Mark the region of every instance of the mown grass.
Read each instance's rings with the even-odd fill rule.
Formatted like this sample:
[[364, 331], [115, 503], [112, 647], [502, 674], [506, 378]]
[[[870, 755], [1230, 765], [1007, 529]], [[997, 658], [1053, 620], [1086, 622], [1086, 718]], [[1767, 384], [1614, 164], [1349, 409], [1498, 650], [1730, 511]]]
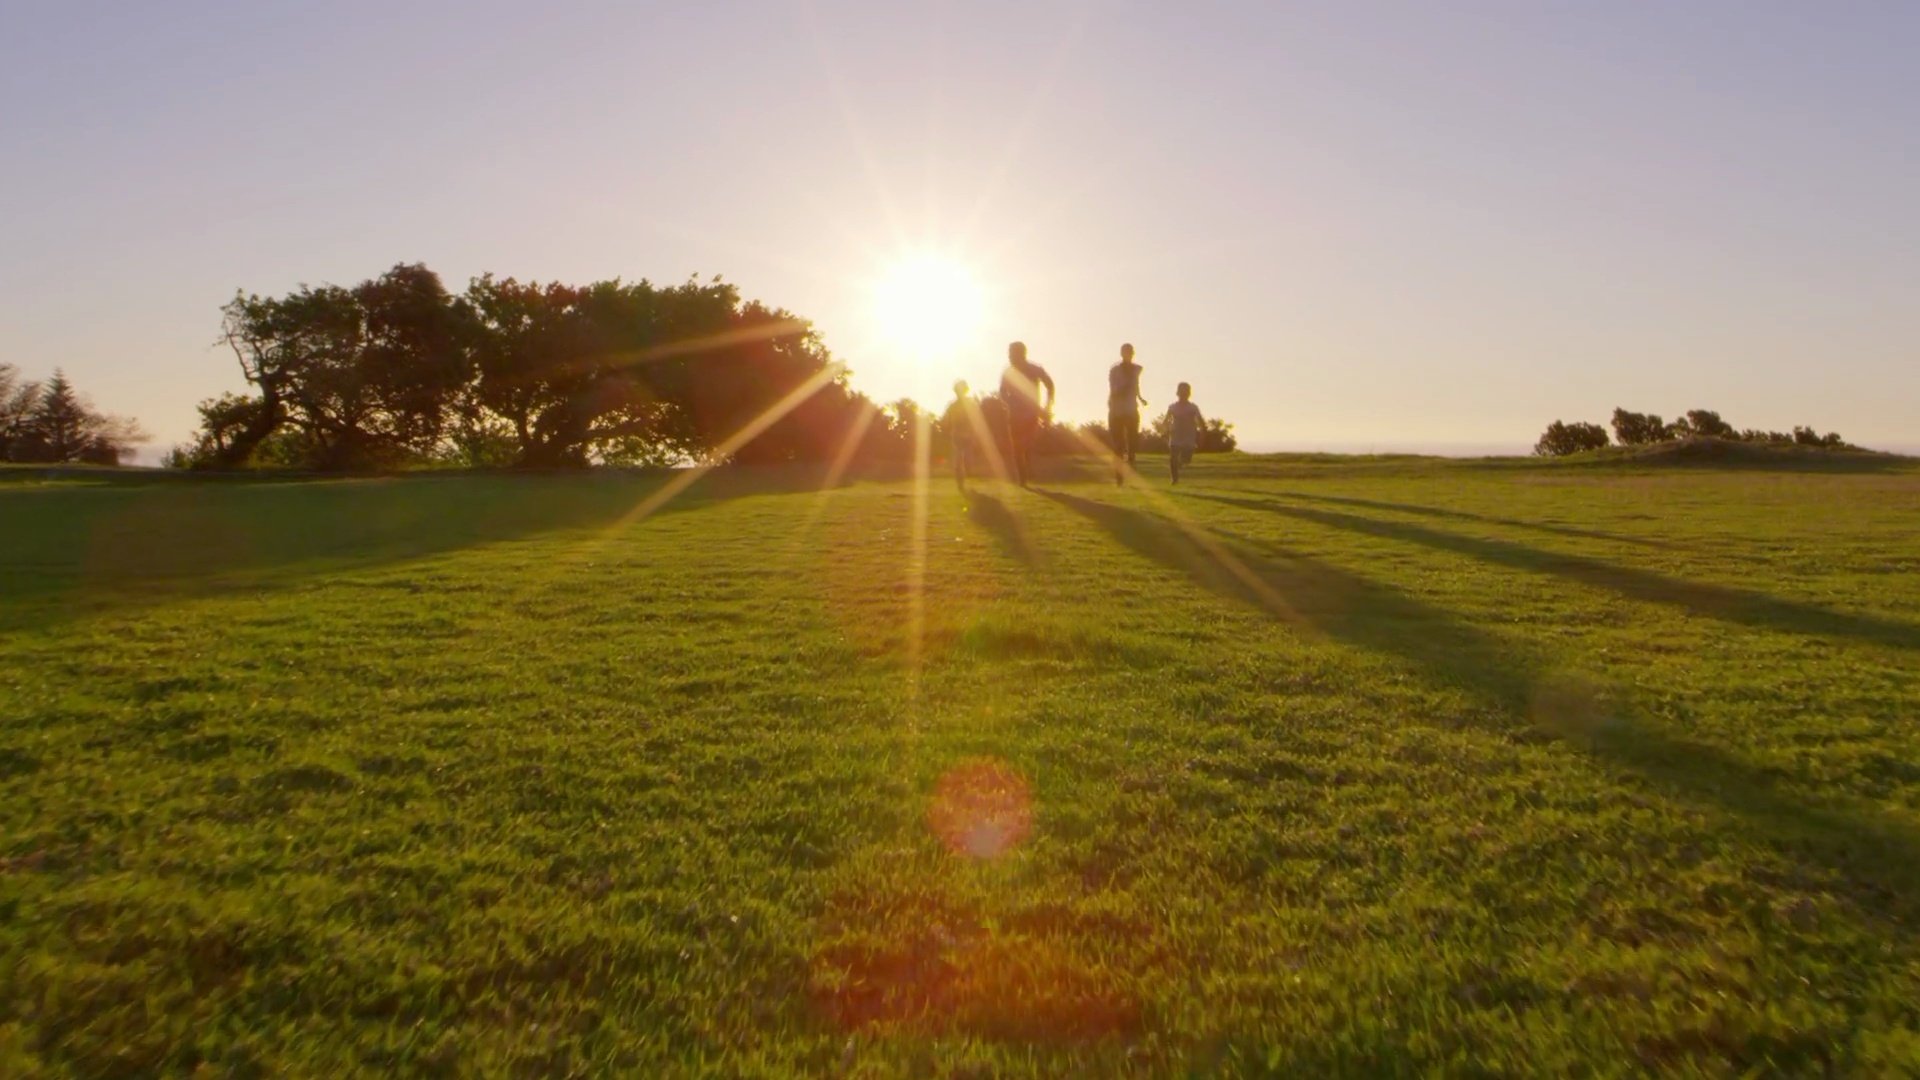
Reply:
[[658, 477], [444, 477], [323, 482], [159, 483], [14, 474], [0, 501], [0, 1073], [707, 1073], [731, 1075], [1323, 1074], [1908, 1073], [1920, 1068], [1920, 763], [1920, 473], [1893, 462], [1860, 473], [1236, 459], [1202, 461], [1179, 490], [1116, 490], [1094, 474], [928, 492], [924, 531], [910, 483], [870, 481], [818, 492], [805, 472], [721, 474], [643, 522], [626, 519]]

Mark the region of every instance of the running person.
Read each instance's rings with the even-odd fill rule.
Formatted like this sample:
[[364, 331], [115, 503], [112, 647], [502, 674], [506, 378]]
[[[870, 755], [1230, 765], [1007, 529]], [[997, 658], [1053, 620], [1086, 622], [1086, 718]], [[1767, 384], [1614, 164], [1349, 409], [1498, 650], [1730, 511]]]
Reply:
[[969, 385], [963, 380], [955, 383], [953, 388], [955, 397], [942, 416], [942, 428], [946, 432], [957, 485], [964, 492], [977, 430], [980, 424], [978, 403], [971, 397]]
[[1109, 377], [1108, 429], [1115, 458], [1115, 484], [1124, 483], [1123, 461], [1128, 469], [1134, 466], [1139, 435], [1140, 407], [1148, 403], [1139, 390], [1142, 367], [1133, 361], [1135, 348], [1130, 343], [1120, 346], [1121, 361], [1110, 368]]
[[[1043, 417], [1051, 413], [1055, 396], [1054, 383], [1044, 369], [1028, 360], [1025, 343], [1015, 341], [1008, 346], [1009, 365], [1001, 378], [999, 393], [1004, 406], [1016, 480], [1025, 488], [1029, 483], [1033, 445], [1038, 435]], [[1041, 401], [1040, 390], [1044, 386], [1045, 402]]]
[[1191, 385], [1182, 381], [1177, 388], [1178, 401], [1169, 406], [1166, 414], [1169, 428], [1169, 456], [1172, 482], [1177, 485], [1183, 466], [1189, 464], [1197, 448], [1200, 433], [1206, 425], [1199, 408], [1190, 401]]

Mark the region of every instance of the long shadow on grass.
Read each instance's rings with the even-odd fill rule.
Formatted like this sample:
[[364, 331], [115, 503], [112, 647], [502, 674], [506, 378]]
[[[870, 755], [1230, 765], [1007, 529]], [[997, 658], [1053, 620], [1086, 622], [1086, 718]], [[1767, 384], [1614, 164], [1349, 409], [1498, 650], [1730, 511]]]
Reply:
[[1582, 747], [1682, 799], [1729, 812], [1790, 855], [1825, 868], [1839, 879], [1849, 899], [1861, 910], [1910, 934], [1920, 918], [1920, 830], [1867, 807], [1810, 804], [1755, 767], [1717, 748], [1678, 738], [1635, 720], [1597, 688], [1549, 669], [1446, 611], [1309, 556], [1213, 530], [1210, 534], [1259, 586], [1221, 566], [1219, 560], [1176, 525], [1157, 515], [1057, 492], [1041, 494], [1101, 527], [1120, 545], [1153, 562], [1183, 573], [1205, 589], [1335, 640], [1399, 658], [1431, 681], [1464, 689], [1492, 711], [1480, 724], [1507, 736], [1554, 737]]
[[1309, 501], [1493, 525], [1534, 531], [1554, 535], [1649, 547], [1672, 547], [1666, 541], [1574, 527], [1549, 524], [1414, 504], [1335, 496], [1317, 495], [1291, 490], [1289, 497]]
[[1040, 557], [1020, 521], [1006, 504], [994, 496], [980, 492], [969, 492], [966, 496], [969, 518], [991, 535], [1005, 553], [1026, 565], [1033, 566], [1040, 562]]
[[1193, 493], [1192, 497], [1285, 516], [1333, 528], [1434, 548], [1532, 572], [1551, 574], [1614, 591], [1636, 600], [1682, 607], [1694, 614], [1759, 628], [1813, 636], [1842, 637], [1895, 648], [1920, 649], [1920, 626], [1895, 620], [1849, 614], [1741, 588], [1689, 581], [1585, 556], [1543, 550], [1510, 541], [1470, 537], [1403, 522], [1393, 522], [1267, 500]]
[[[664, 475], [586, 474], [563, 476], [466, 475], [294, 482], [190, 481], [62, 486], [0, 491], [0, 632], [50, 629], [75, 619], [218, 593], [272, 592], [330, 574], [354, 572], [485, 544], [612, 525], [666, 480]], [[782, 474], [714, 475], [664, 508], [668, 513], [698, 508], [738, 495], [807, 489], [810, 478]]]

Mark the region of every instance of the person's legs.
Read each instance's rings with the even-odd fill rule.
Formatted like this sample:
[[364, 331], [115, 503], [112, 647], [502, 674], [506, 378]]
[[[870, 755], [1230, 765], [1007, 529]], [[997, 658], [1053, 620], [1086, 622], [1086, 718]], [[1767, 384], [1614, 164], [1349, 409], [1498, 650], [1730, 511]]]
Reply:
[[1127, 464], [1131, 467], [1136, 465], [1136, 456], [1139, 439], [1139, 432], [1140, 418], [1138, 412], [1126, 415], [1126, 438], [1125, 457]]
[[961, 441], [955, 441], [952, 445], [952, 452], [955, 478], [957, 486], [963, 490], [965, 489], [967, 468], [967, 448], [965, 443]]
[[1123, 482], [1123, 471], [1120, 463], [1127, 460], [1129, 446], [1127, 442], [1126, 423], [1126, 415], [1111, 410], [1108, 419], [1108, 434], [1114, 461], [1116, 485]]

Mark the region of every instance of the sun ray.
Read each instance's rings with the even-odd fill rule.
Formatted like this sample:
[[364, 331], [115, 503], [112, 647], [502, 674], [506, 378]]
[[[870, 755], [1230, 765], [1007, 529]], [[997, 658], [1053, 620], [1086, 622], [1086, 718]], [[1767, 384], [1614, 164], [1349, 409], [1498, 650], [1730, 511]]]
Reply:
[[863, 400], [858, 415], [851, 423], [815, 495], [807, 515], [794, 531], [787, 558], [790, 563], [797, 556], [837, 492], [837, 485], [851, 464], [872, 424], [879, 414], [879, 408]]
[[503, 610], [520, 611], [533, 596], [605, 548], [618, 533], [647, 519], [687, 490], [734, 453], [842, 374], [841, 365], [833, 364], [822, 368], [758, 414], [716, 447], [699, 464], [675, 472], [665, 483], [606, 525], [565, 551], [540, 573], [527, 578], [503, 605]]
[[1019, 119], [1008, 127], [1008, 137], [993, 171], [958, 233], [963, 243], [971, 241], [977, 234], [1013, 170], [1014, 164], [1037, 122], [1044, 103], [1053, 95], [1067, 56], [1082, 37], [1090, 21], [1093, 5], [1085, 2], [1080, 8], [1072, 24], [1057, 44], [1045, 74], [1036, 81]]
[[[975, 435], [975, 445], [979, 447], [995, 477], [1004, 484], [1012, 484], [1013, 480], [991, 431], [977, 402], [969, 398], [964, 414]], [[1022, 552], [1030, 561], [1037, 560], [1039, 553], [1030, 536], [1023, 518], [1016, 507], [1011, 507], [1007, 516], [1014, 531], [1016, 541]]]
[[776, 267], [788, 274], [813, 282], [838, 282], [838, 276], [826, 269], [821, 260], [785, 254], [770, 247], [763, 247], [738, 235], [724, 236], [717, 233], [691, 228], [681, 223], [654, 218], [649, 218], [636, 222], [639, 226], [657, 233], [698, 244], [698, 249], [711, 255], [722, 255], [729, 252]]
[[925, 411], [916, 409], [913, 436], [914, 487], [912, 501], [907, 575], [908, 615], [907, 664], [910, 700], [918, 702], [921, 671], [924, 660], [926, 589], [931, 442], [930, 422]]
[[977, 401], [970, 398], [964, 411], [967, 422], [974, 432], [976, 444], [980, 447], [997, 479], [1011, 483], [1011, 475], [999, 450], [997, 440], [988, 425]]
[[816, 55], [832, 96], [840, 110], [846, 134], [860, 162], [896, 245], [903, 244], [906, 236], [902, 216], [892, 197], [879, 166], [876, 154], [860, 127], [846, 87], [829, 53], [814, 5], [810, 2], [801, 5]]
[[679, 471], [674, 477], [610, 526], [610, 530], [622, 528], [638, 523], [670, 502], [745, 445], [835, 379], [840, 373], [839, 365], [828, 365], [805, 380], [712, 450], [704, 461], [692, 467]]
[[1158, 490], [1107, 446], [1077, 427], [1065, 427], [1081, 443], [1121, 470], [1130, 487], [1142, 495], [1191, 541], [1255, 595], [1266, 607], [1293, 625], [1307, 625], [1297, 611], [1285, 598], [1166, 495]]

